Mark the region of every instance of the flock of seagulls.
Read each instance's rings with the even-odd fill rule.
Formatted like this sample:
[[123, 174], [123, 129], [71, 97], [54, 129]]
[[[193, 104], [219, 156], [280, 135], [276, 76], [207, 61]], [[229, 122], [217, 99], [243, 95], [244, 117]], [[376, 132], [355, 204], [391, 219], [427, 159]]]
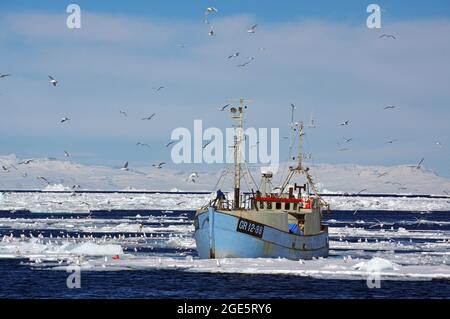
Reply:
[[[210, 25], [210, 16], [219, 12], [217, 8], [208, 6], [204, 12], [205, 23], [211, 26], [208, 33], [210, 37], [215, 35], [214, 25]], [[248, 34], [254, 35], [257, 31], [258, 24], [253, 24], [246, 30]], [[240, 50], [235, 52], [227, 56], [227, 59], [232, 60], [242, 57]], [[53, 87], [57, 87], [60, 82], [51, 75], [48, 75], [49, 82]], [[388, 39], [397, 40], [396, 35], [384, 33], [378, 37], [381, 39], [385, 38]], [[253, 57], [246, 57], [247, 61], [236, 65], [239, 67], [244, 67], [250, 64], [255, 58]], [[350, 144], [353, 140], [353, 138], [343, 137], [343, 141], [337, 144]], [[193, 173], [186, 179], [195, 183], [195, 178], [199, 178], [197, 173]], [[391, 111], [399, 108], [395, 105], [389, 105], [383, 108], [386, 111]], [[346, 127], [350, 126], [350, 120], [346, 120], [338, 124], [339, 126]], [[149, 116], [142, 118], [143, 121], [150, 121], [157, 115], [154, 113]], [[151, 165], [155, 168], [162, 169], [165, 162], [161, 162]], [[151, 87], [156, 93], [166, 88], [163, 86]], [[135, 146], [142, 147], [146, 147], [150, 148], [150, 144], [139, 142]], [[60, 122], [62, 124], [72, 120], [68, 117], [62, 117]], [[120, 170], [125, 171], [129, 171], [128, 162], [126, 162]], [[231, 104], [227, 104], [218, 109], [222, 112], [229, 108]], [[418, 170], [421, 168], [425, 159], [424, 158], [415, 166]], [[11, 74], [6, 74], [0, 73], [0, 80], [11, 76]], [[127, 118], [128, 114], [125, 110], [119, 110], [120, 114]], [[393, 140], [386, 141], [385, 144], [394, 144], [398, 139], [391, 139]], [[18, 163], [21, 164], [26, 165], [32, 162], [32, 159]], [[351, 148], [340, 148], [339, 152], [349, 151]], [[174, 141], [170, 141], [164, 146], [169, 147], [175, 143]], [[209, 141], [202, 146], [204, 150], [212, 141]], [[436, 145], [441, 148], [443, 147], [442, 142], [436, 142]], [[67, 159], [70, 156], [68, 152], [64, 151], [64, 154]], [[9, 167], [1, 166], [4, 171], [9, 170]], [[184, 48], [187, 44], [180, 44], [177, 46]], [[260, 51], [264, 51], [267, 49], [261, 46]], [[37, 178], [49, 183], [42, 177]], [[294, 104], [290, 105], [295, 108]]]
[[[218, 8], [213, 7], [209, 7], [204, 11], [205, 18], [204, 22], [211, 26], [209, 28], [208, 34], [210, 37], [214, 37], [216, 35], [215, 30], [213, 25], [210, 25], [209, 16], [209, 15], [214, 14], [219, 12]], [[247, 61], [239, 64], [236, 66], [241, 68], [246, 66], [250, 64], [255, 58], [256, 57], [247, 57]], [[247, 29], [247, 33], [250, 34], [255, 34], [258, 25], [254, 24]], [[236, 52], [226, 57], [229, 59], [236, 58], [240, 56], [240, 52]], [[260, 50], [260, 51], [264, 51], [265, 49], [263, 46]], [[184, 47], [184, 45], [177, 45], [180, 47]]]

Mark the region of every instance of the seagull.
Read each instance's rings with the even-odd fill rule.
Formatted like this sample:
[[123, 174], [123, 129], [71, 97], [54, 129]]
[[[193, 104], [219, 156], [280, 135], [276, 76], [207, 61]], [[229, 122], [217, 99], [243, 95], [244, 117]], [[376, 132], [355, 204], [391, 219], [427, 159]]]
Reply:
[[344, 143], [348, 143], [352, 141], [354, 139], [352, 138], [347, 138], [343, 137], [344, 141]]
[[40, 180], [41, 180], [48, 184], [50, 184], [50, 182], [45, 178], [41, 176], [40, 176], [36, 178]]
[[244, 67], [249, 64], [250, 64], [250, 61], [248, 61], [242, 64], [236, 65], [239, 67]]
[[165, 163], [163, 162], [160, 163], [151, 165], [154, 167], [158, 169], [161, 169], [164, 164], [165, 166]]
[[176, 203], [177, 206], [179, 206], [184, 203], [186, 202], [184, 201]]
[[377, 219], [374, 219], [378, 222], [377, 223], [369, 227], [369, 228], [373, 228], [379, 226], [381, 228], [382, 228], [385, 226], [383, 225], [392, 226], [395, 224], [393, 223], [386, 223], [381, 221]]
[[389, 175], [387, 174], [389, 173], [385, 172], [380, 174], [376, 177], [379, 178]]
[[436, 142], [436, 145], [441, 148], [443, 147], [443, 144], [440, 142]]
[[229, 56], [228, 55], [228, 59], [235, 57], [238, 57], [240, 53], [238, 52], [237, 52], [233, 54]]
[[122, 110], [118, 111], [126, 117], [127, 115], [128, 114], [124, 111]]
[[341, 123], [340, 122], [340, 126], [348, 126], [350, 121], [348, 120], [346, 121], [345, 121]]
[[128, 162], [129, 161], [125, 162], [124, 166], [121, 168], [119, 169], [122, 171], [128, 171], [129, 170], [128, 166]]
[[214, 27], [211, 27], [209, 32], [208, 33], [209, 36], [214, 36], [215, 34], [213, 28]]
[[20, 165], [27, 165], [31, 163], [32, 162], [34, 161], [31, 159], [27, 159], [29, 160], [25, 160], [18, 163]]
[[149, 147], [150, 149], [150, 145], [146, 143], [143, 143], [139, 142], [135, 144], [137, 145], [135, 146], [142, 146]]
[[1, 74], [0, 72], [0, 78], [5, 78], [10, 76], [10, 74]]
[[64, 155], [66, 158], [70, 157], [70, 154], [66, 151], [64, 151]]
[[223, 106], [220, 110], [221, 111], [223, 111], [231, 105], [229, 104], [227, 104]]
[[72, 189], [79, 189], [82, 187], [80, 185], [76, 184], [72, 186]]
[[426, 158], [422, 158], [419, 163], [418, 163], [416, 167], [417, 169], [421, 169], [421, 167], [425, 159]]
[[67, 117], [63, 117], [60, 122], [63, 123], [67, 121], [71, 120], [71, 119]]
[[196, 178], [200, 177], [199, 176], [197, 172], [194, 172], [185, 180], [188, 181], [195, 183], [196, 182], [195, 179]]
[[357, 193], [358, 195], [362, 193], [363, 192], [367, 191], [369, 189], [365, 189], [361, 190]]
[[157, 87], [153, 87], [154, 90], [158, 92], [166, 87], [162, 86], [158, 86], [160, 87], [155, 88]]
[[9, 172], [9, 168], [5, 167], [7, 166], [2, 165], [2, 169], [7, 172]]
[[171, 141], [165, 145], [167, 146], [165, 147], [168, 147], [173, 144], [175, 143], [175, 141]]
[[383, 38], [387, 37], [385, 38], [390, 38], [395, 40], [397, 39], [394, 35], [388, 34], [383, 34], [378, 38]]
[[52, 85], [56, 87], [58, 83], [58, 81], [53, 78], [53, 77], [49, 75], [48, 78], [49, 76], [50, 81], [49, 81]]
[[256, 30], [257, 24], [254, 25], [247, 30], [247, 32], [252, 34], [256, 33]]
[[388, 106], [384, 107], [384, 110], [392, 110], [398, 107], [392, 105], [390, 106]]
[[396, 138], [395, 140], [391, 140], [386, 142], [386, 144], [392, 144], [396, 142], [397, 142]]
[[204, 144], [202, 148], [205, 149], [208, 145], [212, 143], [213, 140], [208, 141], [206, 144]]
[[151, 116], [141, 119], [143, 120], [150, 120], [157, 114], [155, 113], [154, 112]]
[[217, 13], [218, 11], [219, 10], [214, 7], [208, 7], [205, 11], [204, 13], [205, 17], [205, 23], [209, 24], [208, 15], [213, 13]]

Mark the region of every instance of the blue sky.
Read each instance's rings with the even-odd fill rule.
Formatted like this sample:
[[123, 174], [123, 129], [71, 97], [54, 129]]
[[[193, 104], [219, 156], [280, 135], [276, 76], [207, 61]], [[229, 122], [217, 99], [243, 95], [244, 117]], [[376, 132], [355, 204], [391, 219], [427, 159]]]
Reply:
[[43, 0], [38, 1], [25, 0], [2, 2], [0, 5], [3, 10], [14, 11], [32, 10], [58, 13], [71, 3], [77, 3], [84, 9], [94, 12], [100, 13], [121, 14], [137, 16], [146, 16], [190, 20], [196, 20], [203, 12], [206, 7], [218, 7], [223, 15], [244, 14], [249, 14], [257, 16], [259, 20], [270, 22], [285, 22], [291, 20], [314, 18], [354, 22], [366, 16], [365, 9], [369, 3], [377, 3], [385, 10], [386, 18], [394, 20], [426, 19], [431, 18], [447, 18], [450, 13], [450, 4], [445, 0], [417, 1], [392, 0], [374, 1], [348, 0], [342, 1], [329, 0], [311, 1], [304, 0], [290, 1], [256, 0], [189, 1], [165, 1], [161, 0], [145, 1], [128, 1], [126, 4], [120, 1], [98, 0], [59, 1]]
[[[170, 152], [165, 146], [173, 129], [180, 126], [192, 129], [193, 119], [203, 119], [206, 126], [227, 127], [231, 121], [217, 110], [230, 98], [245, 96], [255, 100], [250, 107], [248, 125], [259, 127], [280, 127], [282, 136], [286, 135], [290, 103], [298, 104], [298, 116], [307, 121], [313, 115], [320, 125], [306, 136], [307, 152], [313, 152], [315, 163], [355, 163], [365, 165], [395, 165], [416, 163], [424, 156], [426, 167], [450, 178], [450, 131], [448, 124], [450, 116], [448, 84], [450, 80], [450, 39], [450, 2], [442, 0], [428, 1], [373, 1], [382, 7], [383, 30], [368, 30], [365, 26], [367, 1], [126, 1], [74, 1], [82, 8], [82, 30], [68, 30], [65, 25], [67, 1], [1, 1], [0, 8], [1, 73], [12, 73], [11, 77], [0, 81], [0, 154], [16, 154], [20, 157], [63, 157], [63, 150], [69, 151], [77, 162], [117, 166], [127, 160], [134, 166], [147, 165], [157, 161], [170, 161]], [[210, 6], [218, 7], [219, 12], [209, 17], [217, 35], [212, 38], [207, 35], [209, 28], [203, 21], [203, 11]], [[236, 67], [246, 56], [254, 56], [255, 60], [245, 69]], [[57, 89], [50, 86], [46, 78], [50, 73], [61, 81]], [[242, 52], [239, 62], [231, 62], [225, 57], [237, 51]], [[398, 36], [396, 42], [378, 38], [384, 32]], [[257, 34], [249, 35], [245, 30], [254, 23], [258, 24]], [[140, 119], [155, 112], [157, 116], [152, 123]], [[73, 120], [62, 127], [58, 121], [64, 115]], [[388, 105], [399, 105], [398, 109], [388, 113], [382, 109]], [[135, 147], [137, 142], [150, 143], [151, 149]], [[152, 87], [162, 85], [167, 88], [156, 94]], [[351, 144], [342, 146], [343, 137], [353, 138]], [[118, 113], [123, 108], [130, 114], [125, 119]], [[350, 120], [350, 127], [339, 127], [343, 120]], [[178, 48], [179, 43], [185, 43], [187, 48]], [[393, 145], [385, 143], [390, 140], [397, 140]], [[284, 142], [282, 152], [288, 147]], [[340, 152], [345, 147], [351, 151]]]

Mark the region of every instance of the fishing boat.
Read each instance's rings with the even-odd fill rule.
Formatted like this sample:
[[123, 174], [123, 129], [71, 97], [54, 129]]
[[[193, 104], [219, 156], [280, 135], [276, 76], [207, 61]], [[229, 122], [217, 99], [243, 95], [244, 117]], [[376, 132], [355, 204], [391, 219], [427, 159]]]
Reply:
[[[230, 197], [218, 189], [215, 197], [197, 211], [194, 219], [195, 237], [199, 258], [204, 259], [235, 258], [285, 258], [291, 260], [305, 260], [328, 256], [329, 246], [328, 228], [323, 223], [323, 214], [329, 207], [325, 201], [319, 196], [308, 167], [304, 166], [302, 162], [302, 138], [304, 134], [304, 123], [293, 123], [293, 113], [291, 125], [293, 131], [299, 134], [299, 141], [298, 152], [295, 165], [290, 166], [286, 177], [279, 188], [274, 188], [272, 184], [273, 174], [270, 170], [261, 170], [261, 181], [259, 189], [245, 193], [241, 193], [241, 175], [242, 171], [241, 152], [243, 140], [243, 127], [245, 107], [243, 99], [240, 99], [240, 106], [231, 108], [232, 118], [237, 122], [237, 126], [234, 146], [234, 190]], [[297, 177], [301, 179], [301, 183], [292, 184]]]

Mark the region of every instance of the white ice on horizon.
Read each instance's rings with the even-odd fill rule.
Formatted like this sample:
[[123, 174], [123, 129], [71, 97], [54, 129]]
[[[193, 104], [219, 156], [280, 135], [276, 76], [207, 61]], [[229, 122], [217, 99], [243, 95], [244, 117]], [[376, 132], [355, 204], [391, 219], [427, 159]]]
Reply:
[[[32, 212], [83, 212], [87, 213], [92, 210], [196, 210], [213, 198], [214, 194], [174, 194], [110, 193], [106, 194], [96, 193], [45, 193], [0, 193], [0, 210], [28, 210]], [[362, 211], [366, 210], [389, 211], [416, 211], [420, 212], [435, 211], [450, 211], [450, 199], [444, 198], [417, 198], [395, 197], [339, 197], [323, 196], [330, 205], [332, 210]]]

